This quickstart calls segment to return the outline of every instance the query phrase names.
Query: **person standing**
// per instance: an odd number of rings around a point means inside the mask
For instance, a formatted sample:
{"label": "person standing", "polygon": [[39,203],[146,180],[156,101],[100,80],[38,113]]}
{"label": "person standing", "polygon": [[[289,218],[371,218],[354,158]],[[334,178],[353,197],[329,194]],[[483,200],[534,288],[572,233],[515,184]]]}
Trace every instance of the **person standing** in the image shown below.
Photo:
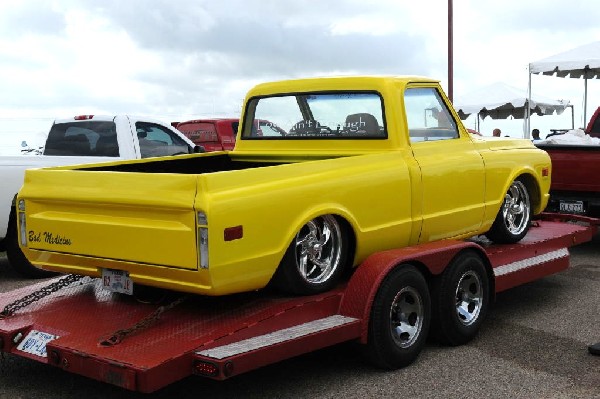
{"label": "person standing", "polygon": [[532,138],[533,141],[540,140],[541,140],[540,136],[538,135],[540,134],[539,129],[533,129],[531,134]]}
{"label": "person standing", "polygon": [[495,128],[493,131],[493,136],[496,137],[500,137],[501,135],[501,130],[499,128]]}

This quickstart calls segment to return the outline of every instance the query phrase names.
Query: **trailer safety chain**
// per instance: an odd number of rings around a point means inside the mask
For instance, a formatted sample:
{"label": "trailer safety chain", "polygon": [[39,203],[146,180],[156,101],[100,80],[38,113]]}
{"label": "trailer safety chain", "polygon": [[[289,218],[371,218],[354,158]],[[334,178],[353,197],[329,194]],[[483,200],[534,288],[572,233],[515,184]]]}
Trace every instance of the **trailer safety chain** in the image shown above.
{"label": "trailer safety chain", "polygon": [[0,313],[0,320],[1,320],[13,315],[16,311],[25,307],[43,298],[84,278],[86,276],[71,274],[62,278],[27,295],[22,298],[18,299],[7,305],[4,308]]}
{"label": "trailer safety chain", "polygon": [[100,341],[100,346],[113,346],[119,344],[124,338],[148,327],[158,321],[163,313],[173,308],[183,302],[188,296],[182,296],[168,304],[159,307],[153,312],[129,328],[121,329],[116,331],[108,337]]}

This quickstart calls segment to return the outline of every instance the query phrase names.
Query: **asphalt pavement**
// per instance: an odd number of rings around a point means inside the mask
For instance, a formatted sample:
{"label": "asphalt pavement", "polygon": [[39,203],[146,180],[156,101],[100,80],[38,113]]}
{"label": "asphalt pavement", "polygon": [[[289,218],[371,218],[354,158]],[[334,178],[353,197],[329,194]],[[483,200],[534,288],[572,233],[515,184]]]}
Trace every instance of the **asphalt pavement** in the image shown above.
{"label": "asphalt pavement", "polygon": [[[79,376],[33,361],[9,355],[0,360],[0,398],[59,398],[63,399],[128,398],[376,398],[600,398],[600,357],[588,354],[587,345],[600,341],[600,234],[592,241],[572,249],[571,268],[564,272],[500,293],[478,336],[469,344],[458,347],[445,347],[429,343],[415,363],[406,368],[391,372],[384,372],[374,369],[363,360],[355,344],[343,344],[295,358],[220,382],[196,377],[189,377],[152,394],[139,394]],[[6,292],[32,283],[19,277],[10,269],[4,253],[0,253],[0,292]]]}

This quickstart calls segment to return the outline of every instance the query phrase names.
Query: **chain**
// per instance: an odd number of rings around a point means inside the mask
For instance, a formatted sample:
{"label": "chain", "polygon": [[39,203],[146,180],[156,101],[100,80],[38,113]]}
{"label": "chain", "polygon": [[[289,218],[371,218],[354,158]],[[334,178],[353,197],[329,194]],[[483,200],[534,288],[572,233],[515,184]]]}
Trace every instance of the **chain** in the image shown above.
{"label": "chain", "polygon": [[0,313],[0,320],[8,317],[14,314],[18,310],[23,308],[57,291],[70,285],[74,282],[80,280],[85,276],[70,274],[58,280],[31,293],[22,298],[18,299],[4,307],[4,308]]}
{"label": "chain", "polygon": [[107,338],[100,341],[100,345],[105,346],[111,346],[119,344],[124,338],[132,334],[148,327],[158,321],[163,313],[173,308],[183,302],[187,297],[183,296],[166,305],[158,307],[155,311],[144,318],[129,328],[118,330]]}

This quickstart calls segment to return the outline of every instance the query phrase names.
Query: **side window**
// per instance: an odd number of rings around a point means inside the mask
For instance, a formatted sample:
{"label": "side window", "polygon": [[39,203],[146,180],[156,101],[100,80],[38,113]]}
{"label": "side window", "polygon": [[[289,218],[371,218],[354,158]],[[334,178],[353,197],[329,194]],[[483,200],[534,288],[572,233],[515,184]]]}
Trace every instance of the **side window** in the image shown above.
{"label": "side window", "polygon": [[405,91],[404,100],[409,134],[411,142],[444,140],[453,139],[459,137],[458,131],[456,123],[437,90],[433,88],[409,88]]}
{"label": "side window", "polygon": [[140,152],[141,157],[143,158],[181,154],[188,154],[190,149],[187,143],[173,132],[159,125],[145,122],[136,122],[136,130],[139,142]]}

